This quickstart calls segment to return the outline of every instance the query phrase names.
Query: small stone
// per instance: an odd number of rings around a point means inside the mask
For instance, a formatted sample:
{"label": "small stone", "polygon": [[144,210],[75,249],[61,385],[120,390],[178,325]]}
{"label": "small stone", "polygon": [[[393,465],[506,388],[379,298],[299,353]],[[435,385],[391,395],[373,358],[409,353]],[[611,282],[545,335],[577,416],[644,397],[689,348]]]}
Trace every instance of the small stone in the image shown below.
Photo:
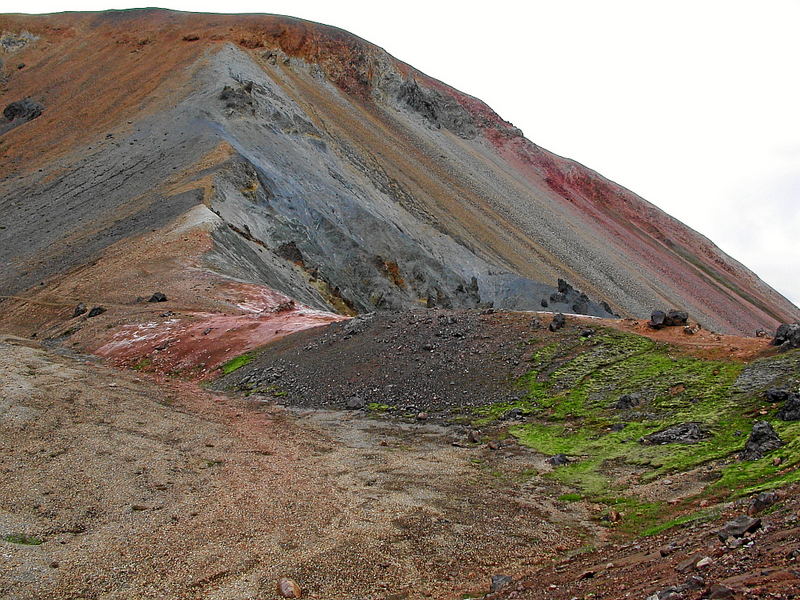
{"label": "small stone", "polygon": [[101,306],[96,306],[91,309],[87,314],[87,318],[92,318],[99,315],[104,313],[107,309]]}
{"label": "small stone", "polygon": [[499,447],[499,443],[495,440],[490,440],[487,445],[489,449],[493,450],[497,450]]}
{"label": "small stone", "polygon": [[366,401],[358,396],[353,396],[347,400],[346,405],[347,410],[356,410],[363,409],[366,405]]}
{"label": "small stone", "polygon": [[766,491],[760,493],[751,499],[748,509],[748,514],[752,516],[759,513],[773,505],[777,502],[779,498],[777,492],[773,491]]}
{"label": "small stone", "polygon": [[476,444],[481,443],[481,438],[479,432],[478,432],[474,430],[470,430],[467,435],[467,438],[468,442],[472,444]]}
{"label": "small stone", "polygon": [[513,578],[508,575],[498,574],[500,575],[493,575],[491,579],[490,588],[490,593],[496,593],[500,591],[513,582]]}
{"label": "small stone", "polygon": [[735,598],[735,591],[727,586],[720,584],[714,584],[709,587],[704,597],[714,600],[731,600]]}
{"label": "small stone", "polygon": [[82,315],[86,313],[88,309],[86,308],[85,304],[81,302],[75,307],[72,318],[75,318]]}
{"label": "small stone", "polygon": [[565,465],[571,462],[568,457],[564,454],[556,454],[548,459],[549,463],[555,466],[560,466]]}
{"label": "small stone", "polygon": [[557,313],[552,319],[548,327],[551,332],[554,332],[564,327],[566,322],[565,316],[561,313]]}
{"label": "small stone", "polygon": [[780,457],[774,457],[772,461],[773,466],[778,466],[782,464],[782,458]]}
{"label": "small stone", "polygon": [[709,557],[704,557],[704,558],[697,562],[696,565],[697,568],[703,568],[711,564],[713,560]]}
{"label": "small stone", "polygon": [[301,598],[301,590],[298,584],[292,580],[287,578],[280,578],[277,583],[277,593],[284,598]]}
{"label": "small stone", "polygon": [[757,530],[761,527],[761,520],[758,518],[752,518],[745,515],[742,515],[728,522],[724,527],[719,530],[717,534],[721,541],[725,542],[728,538],[733,537],[737,538],[742,537],[747,533],[751,533]]}
{"label": "small stone", "polygon": [[160,292],[156,292],[149,298],[148,302],[153,303],[159,302],[163,302],[167,301],[167,299],[166,295]]}
{"label": "small stone", "polygon": [[427,420],[429,416],[428,413],[424,412],[419,412],[416,417],[418,421],[423,421]]}

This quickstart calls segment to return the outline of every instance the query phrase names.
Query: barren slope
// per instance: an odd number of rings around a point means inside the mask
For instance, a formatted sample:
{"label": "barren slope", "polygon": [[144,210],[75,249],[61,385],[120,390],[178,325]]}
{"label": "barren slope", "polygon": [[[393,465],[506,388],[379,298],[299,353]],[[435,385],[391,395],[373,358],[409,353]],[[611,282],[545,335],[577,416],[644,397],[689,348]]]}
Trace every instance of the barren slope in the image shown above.
{"label": "barren slope", "polygon": [[[0,232],[0,286],[11,293],[65,307],[92,294],[96,302],[109,302],[116,289],[99,275],[69,297],[62,293],[65,273],[94,261],[113,243],[120,253],[138,236],[169,227],[200,203],[220,217],[208,231],[214,243],[185,257],[198,267],[232,280],[267,286],[316,309],[345,313],[411,306],[541,308],[606,316],[644,316],[653,306],[681,306],[704,325],[726,332],[748,332],[799,317],[796,308],[710,242],[625,189],[578,165],[535,146],[478,100],[462,94],[400,62],[374,46],[341,30],[283,17],[187,14],[158,10],[0,17],[0,31],[4,31],[2,102],[9,103],[29,97],[43,106],[42,115],[28,122],[10,121],[0,139],[2,228]],[[27,308],[6,300],[6,326],[27,335],[53,318],[52,312],[32,319]],[[120,278],[135,282],[137,264],[127,264]],[[555,289],[559,276],[589,297],[567,288]],[[155,240],[149,260],[165,262]],[[181,308],[195,299],[177,294]]]}

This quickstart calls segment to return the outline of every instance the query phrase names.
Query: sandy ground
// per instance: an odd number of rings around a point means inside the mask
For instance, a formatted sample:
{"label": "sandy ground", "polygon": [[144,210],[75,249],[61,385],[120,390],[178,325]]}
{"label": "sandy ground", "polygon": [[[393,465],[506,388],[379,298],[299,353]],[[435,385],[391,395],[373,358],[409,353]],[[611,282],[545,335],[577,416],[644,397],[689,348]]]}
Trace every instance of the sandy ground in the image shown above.
{"label": "sandy ground", "polygon": [[357,419],[338,412],[310,411],[296,413],[253,399],[235,399],[212,395],[191,384],[165,380],[158,382],[106,367],[92,359],[44,350],[26,340],[7,336],[0,339],[0,537],[23,534],[44,540],[39,546],[0,541],[0,598],[37,598],[272,598],[277,577],[295,578],[308,598],[452,598],[468,592],[485,593],[492,573],[527,571],[586,542],[579,507],[554,502],[560,492],[531,473],[543,460],[516,447],[493,449],[453,447],[449,430],[431,425],[406,425]]}

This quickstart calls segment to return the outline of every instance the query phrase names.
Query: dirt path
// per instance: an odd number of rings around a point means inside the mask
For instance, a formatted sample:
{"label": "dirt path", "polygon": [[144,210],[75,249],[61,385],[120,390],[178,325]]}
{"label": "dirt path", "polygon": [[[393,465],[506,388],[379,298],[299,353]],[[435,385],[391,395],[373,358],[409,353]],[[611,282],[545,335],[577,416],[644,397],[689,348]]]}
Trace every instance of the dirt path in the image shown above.
{"label": "dirt path", "polygon": [[312,411],[296,413],[258,401],[215,396],[185,383],[151,381],[86,360],[47,352],[19,338],[3,337],[0,346],[0,538],[21,533],[44,541],[39,546],[0,541],[0,595],[4,598],[194,598],[227,599],[274,597],[275,579],[287,575],[302,584],[308,598],[455,598],[466,592],[485,592],[491,573],[528,571],[552,555],[583,545],[579,509],[550,500],[560,493],[533,473],[542,460],[515,447],[469,449],[451,446],[448,430],[430,425],[406,425],[360,419],[338,412]]}

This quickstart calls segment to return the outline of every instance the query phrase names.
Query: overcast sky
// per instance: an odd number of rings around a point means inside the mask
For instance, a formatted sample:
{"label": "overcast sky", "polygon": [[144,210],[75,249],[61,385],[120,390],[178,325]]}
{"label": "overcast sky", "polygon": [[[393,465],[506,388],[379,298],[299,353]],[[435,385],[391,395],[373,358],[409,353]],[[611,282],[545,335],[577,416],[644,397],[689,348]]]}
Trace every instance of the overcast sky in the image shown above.
{"label": "overcast sky", "polygon": [[30,6],[1,2],[0,12],[24,9],[40,12],[157,6],[205,12],[268,12],[305,18],[341,27],[385,48],[396,57],[445,82],[484,101],[541,146],[585,164],[630,189],[702,233],[797,304],[800,299],[800,81],[798,77],[800,1],[739,2],[732,0],[653,1],[593,0],[458,2],[404,0],[400,2],[227,0],[41,0]]}

